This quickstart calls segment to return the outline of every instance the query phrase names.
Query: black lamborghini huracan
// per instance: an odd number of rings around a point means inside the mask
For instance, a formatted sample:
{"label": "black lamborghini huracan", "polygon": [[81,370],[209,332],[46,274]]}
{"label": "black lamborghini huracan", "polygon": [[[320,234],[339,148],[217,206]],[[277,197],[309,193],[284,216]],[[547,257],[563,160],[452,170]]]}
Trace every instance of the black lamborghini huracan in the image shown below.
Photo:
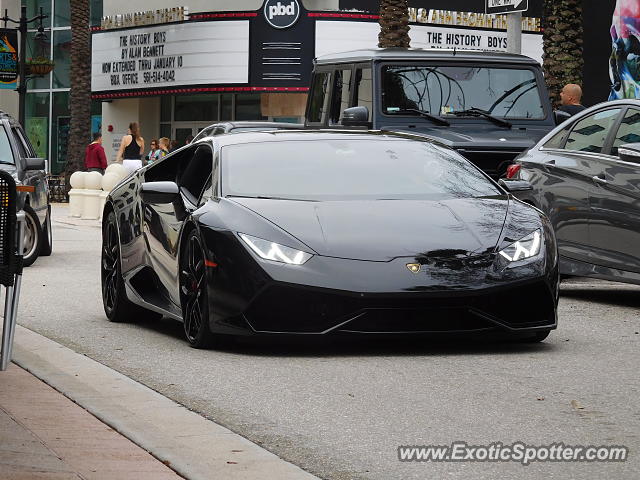
{"label": "black lamborghini huracan", "polygon": [[102,288],[105,313],[112,322],[160,314],[182,321],[189,344],[199,348],[231,335],[258,334],[409,333],[504,331],[539,342],[556,326],[558,293],[557,247],[550,223],[540,211],[519,201],[456,152],[425,138],[386,132],[298,131],[247,132],[202,139],[132,174],[110,193],[103,213]]}

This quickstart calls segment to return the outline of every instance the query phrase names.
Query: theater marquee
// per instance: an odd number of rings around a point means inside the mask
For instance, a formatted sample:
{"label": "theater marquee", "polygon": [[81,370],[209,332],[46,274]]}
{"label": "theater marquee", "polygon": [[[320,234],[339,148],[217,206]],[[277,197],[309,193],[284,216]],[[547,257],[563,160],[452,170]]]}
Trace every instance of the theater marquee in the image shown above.
{"label": "theater marquee", "polygon": [[94,33],[92,40],[92,92],[98,92],[160,88],[206,84],[247,84],[249,76],[249,22],[245,20],[218,22],[191,22]]}

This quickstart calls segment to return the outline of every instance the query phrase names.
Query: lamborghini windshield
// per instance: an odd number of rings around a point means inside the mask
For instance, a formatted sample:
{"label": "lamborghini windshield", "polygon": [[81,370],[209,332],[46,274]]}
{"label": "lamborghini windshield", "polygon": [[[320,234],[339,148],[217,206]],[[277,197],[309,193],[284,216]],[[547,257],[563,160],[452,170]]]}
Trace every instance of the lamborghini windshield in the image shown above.
{"label": "lamborghini windshield", "polygon": [[389,65],[382,68],[382,105],[384,113],[390,115],[417,115],[416,110],[449,118],[456,116],[478,116],[478,110],[496,117],[515,119],[543,119],[545,115],[534,70],[522,68],[503,68],[468,66],[398,65]]}
{"label": "lamborghini windshield", "polygon": [[500,195],[500,191],[479,170],[458,154],[446,148],[427,142],[368,136],[364,138],[352,138],[344,135],[339,138],[239,144],[222,147],[222,187],[224,196],[305,200],[439,200]]}

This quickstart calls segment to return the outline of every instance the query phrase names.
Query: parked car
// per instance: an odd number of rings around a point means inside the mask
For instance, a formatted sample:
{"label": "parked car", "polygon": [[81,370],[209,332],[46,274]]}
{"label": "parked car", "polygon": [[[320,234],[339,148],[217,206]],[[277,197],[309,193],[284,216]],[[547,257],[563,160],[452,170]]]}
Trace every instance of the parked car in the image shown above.
{"label": "parked car", "polygon": [[516,165],[509,168],[508,177],[529,182],[534,189],[517,193],[521,199],[539,208],[548,215],[555,229],[560,253],[560,270],[562,274],[593,277],[640,284],[640,100],[622,100],[599,104],[580,113],[555,129],[528,152],[519,157]]}
{"label": "parked car", "polygon": [[23,262],[25,266],[32,265],[39,256],[49,256],[52,252],[51,212],[48,200],[48,190],[45,171],[45,160],[37,156],[30,142],[21,125],[9,115],[0,111],[0,168],[10,173],[14,178],[18,187],[18,206],[24,210],[26,217],[23,255]]}
{"label": "parked car", "polygon": [[194,137],[193,142],[208,136],[214,136],[229,133],[236,133],[250,131],[272,130],[293,129],[300,129],[304,128],[304,124],[294,123],[256,121],[231,121],[227,122],[222,122],[213,124],[203,129]]}
{"label": "parked car", "polygon": [[552,109],[540,64],[526,56],[503,53],[389,48],[354,51],[323,56],[315,59],[310,92],[307,103],[305,126],[312,128],[369,128],[385,130],[402,130],[436,139],[459,152],[495,179],[502,177],[517,155],[531,147],[559,123]]}
{"label": "parked car", "polygon": [[104,309],[111,322],[161,314],[182,321],[189,344],[199,348],[230,335],[268,334],[411,333],[501,331],[540,342],[556,327],[558,291],[557,252],[551,223],[539,210],[519,201],[455,151],[422,137],[398,133],[315,131],[271,131],[207,137],[137,171],[109,194],[103,215],[102,286]]}

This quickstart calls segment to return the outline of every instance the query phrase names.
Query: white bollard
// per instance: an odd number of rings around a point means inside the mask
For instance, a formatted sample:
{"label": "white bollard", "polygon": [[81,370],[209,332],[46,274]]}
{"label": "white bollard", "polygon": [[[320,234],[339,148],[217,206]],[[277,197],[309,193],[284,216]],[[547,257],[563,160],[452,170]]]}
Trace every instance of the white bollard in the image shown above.
{"label": "white bollard", "polygon": [[102,192],[101,188],[102,182],[102,175],[98,172],[87,172],[85,179],[84,199],[82,213],[82,219],[89,219],[94,220],[100,218],[100,204],[101,200],[100,195]]}
{"label": "white bollard", "polygon": [[81,217],[83,211],[85,180],[87,173],[78,171],[73,173],[70,177],[70,184],[72,188],[69,192],[69,214],[73,217]]}
{"label": "white bollard", "polygon": [[121,164],[116,162],[117,163],[112,163],[108,165],[105,171],[105,174],[110,173],[116,174],[118,177],[118,182],[126,177],[129,173],[125,167]]}

